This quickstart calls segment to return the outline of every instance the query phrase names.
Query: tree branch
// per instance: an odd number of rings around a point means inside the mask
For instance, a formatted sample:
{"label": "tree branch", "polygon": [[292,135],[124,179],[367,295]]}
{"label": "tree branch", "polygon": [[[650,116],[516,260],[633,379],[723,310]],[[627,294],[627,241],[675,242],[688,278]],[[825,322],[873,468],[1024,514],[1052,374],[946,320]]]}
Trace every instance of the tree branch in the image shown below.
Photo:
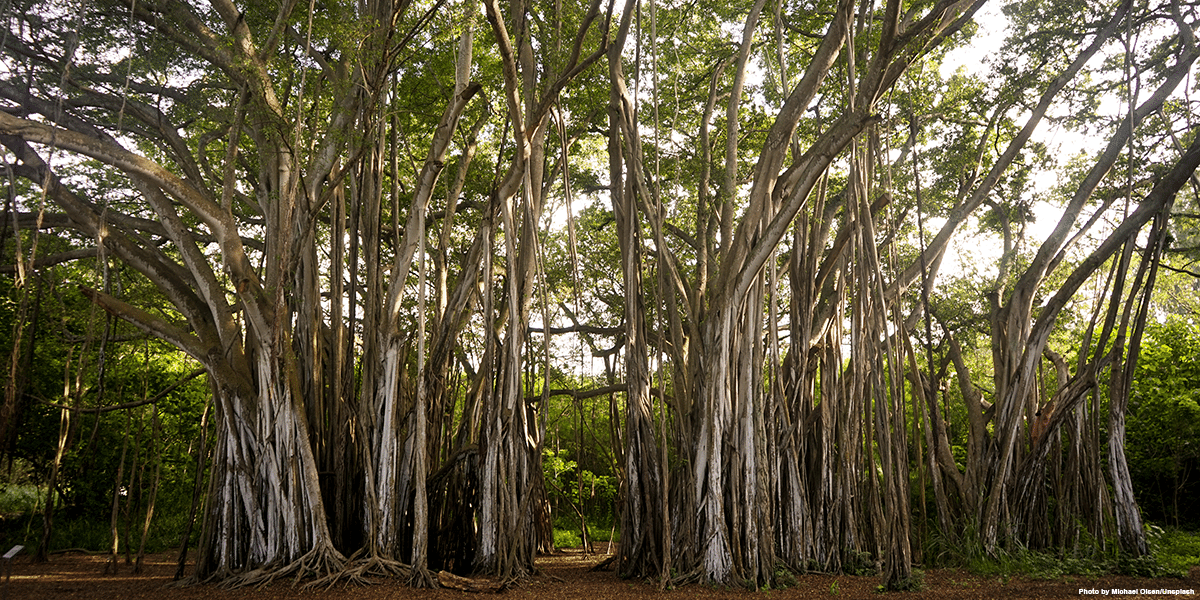
{"label": "tree branch", "polygon": [[[47,256],[37,257],[32,266],[33,269],[38,269],[63,263],[88,258],[92,258],[96,257],[98,253],[97,248],[93,247],[62,252]],[[0,273],[9,274],[16,273],[18,268],[14,265],[0,265]]]}
{"label": "tree branch", "polygon": [[[134,408],[155,403],[163,398],[189,381],[207,372],[205,368],[199,368],[186,375],[151,398],[109,406],[78,409],[78,412],[86,414],[98,414]],[[42,400],[42,404],[65,410],[75,410],[73,407]]]}

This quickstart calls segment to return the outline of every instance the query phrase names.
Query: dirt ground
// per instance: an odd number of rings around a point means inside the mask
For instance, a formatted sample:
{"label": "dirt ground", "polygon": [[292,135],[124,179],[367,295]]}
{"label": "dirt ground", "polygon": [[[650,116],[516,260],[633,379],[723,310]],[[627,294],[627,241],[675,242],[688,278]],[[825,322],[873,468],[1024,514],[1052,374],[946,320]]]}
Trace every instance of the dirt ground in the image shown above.
{"label": "dirt ground", "polygon": [[[414,598],[419,599],[461,599],[482,596],[452,589],[414,590],[397,581],[380,580],[374,585],[315,590],[294,588],[290,581],[278,582],[263,589],[224,590],[211,585],[182,588],[168,586],[175,569],[174,556],[164,554],[149,556],[142,574],[132,574],[132,567],[121,562],[118,575],[104,575],[105,557],[76,553],[55,555],[49,563],[34,564],[26,554],[13,560],[11,580],[4,581],[0,572],[0,599],[28,600],[97,599],[203,600],[370,599]],[[755,593],[740,589],[720,589],[695,585],[662,592],[647,582],[620,580],[612,571],[591,573],[588,569],[608,555],[584,555],[577,549],[537,560],[541,574],[523,583],[500,592],[503,597],[558,600],[585,600],[653,598],[657,600],[692,598],[718,599],[751,597],[762,600],[828,598],[878,598],[876,577],[809,575],[799,577],[796,587]],[[1049,598],[1112,595],[1143,597],[1163,597],[1155,594],[1121,594],[1125,590],[1184,590],[1182,597],[1195,597],[1200,590],[1200,567],[1192,568],[1189,578],[1147,579],[1117,576],[1097,578],[1076,577],[1045,581],[1018,578],[983,578],[955,570],[927,570],[923,591],[892,595],[902,599]]]}

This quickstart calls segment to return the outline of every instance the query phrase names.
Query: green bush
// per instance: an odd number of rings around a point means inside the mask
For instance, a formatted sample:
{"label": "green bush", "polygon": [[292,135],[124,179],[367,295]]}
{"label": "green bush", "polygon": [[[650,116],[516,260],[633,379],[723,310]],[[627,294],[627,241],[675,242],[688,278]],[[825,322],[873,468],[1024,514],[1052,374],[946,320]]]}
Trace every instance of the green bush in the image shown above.
{"label": "green bush", "polygon": [[1131,475],[1139,504],[1148,519],[1185,528],[1200,528],[1200,505],[1187,499],[1200,496],[1200,480],[1193,475],[1200,469],[1200,391],[1195,384],[1200,378],[1200,327],[1186,319],[1173,317],[1162,323],[1148,323],[1132,388],[1127,419],[1126,447]]}
{"label": "green bush", "polygon": [[1147,538],[1156,567],[1156,576],[1167,576],[1186,577],[1193,566],[1200,565],[1200,532],[1190,532],[1178,530],[1165,530],[1156,526],[1149,526],[1147,530]]}
{"label": "green bush", "polygon": [[553,531],[554,544],[556,548],[563,548],[578,547],[582,545],[581,539],[577,531],[571,530],[567,530],[555,528]]}

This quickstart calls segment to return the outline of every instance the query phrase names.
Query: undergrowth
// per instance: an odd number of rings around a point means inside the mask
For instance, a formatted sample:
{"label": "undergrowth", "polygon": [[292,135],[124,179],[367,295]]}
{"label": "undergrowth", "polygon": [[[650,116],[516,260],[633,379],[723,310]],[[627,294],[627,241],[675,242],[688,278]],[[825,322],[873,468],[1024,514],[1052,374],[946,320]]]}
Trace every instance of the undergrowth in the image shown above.
{"label": "undergrowth", "polygon": [[930,565],[962,568],[974,574],[989,577],[1008,577],[1020,575],[1035,579],[1054,579],[1066,576],[1097,576],[1117,574],[1141,577],[1186,577],[1190,568],[1200,564],[1200,532],[1166,530],[1149,524],[1145,529],[1149,553],[1138,558],[1119,551],[1116,540],[1110,540],[1107,544],[1085,543],[1074,549],[1030,549],[1018,543],[1011,543],[989,555],[972,530],[966,530],[954,544],[941,534],[931,534],[925,541],[925,555]]}
{"label": "undergrowth", "polygon": [[924,589],[924,573],[921,569],[913,568],[908,577],[896,581],[886,582],[882,587],[881,591],[898,592],[916,592]]}
{"label": "undergrowth", "polygon": [[1158,568],[1168,576],[1186,577],[1191,567],[1200,565],[1200,532],[1192,532],[1173,529],[1165,530],[1156,526],[1150,526],[1147,533],[1147,537],[1152,553],[1156,560]]}
{"label": "undergrowth", "polygon": [[[556,548],[569,548],[581,546],[582,542],[578,520],[556,519],[554,524],[553,533],[554,544]],[[589,533],[593,543],[606,543],[619,541],[619,533],[612,523],[589,523]]]}
{"label": "undergrowth", "polygon": [[21,484],[9,483],[0,485],[0,513],[7,515],[18,515],[37,511],[44,495],[44,491],[36,486],[28,484]]}

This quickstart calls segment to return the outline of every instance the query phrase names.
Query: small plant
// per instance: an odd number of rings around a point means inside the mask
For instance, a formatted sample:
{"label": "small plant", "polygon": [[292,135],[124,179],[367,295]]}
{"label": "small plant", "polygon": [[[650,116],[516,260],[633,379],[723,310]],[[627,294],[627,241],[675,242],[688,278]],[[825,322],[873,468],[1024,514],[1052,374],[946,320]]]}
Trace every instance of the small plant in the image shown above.
{"label": "small plant", "polygon": [[831,595],[839,595],[839,583],[836,579],[830,584],[830,591]]}
{"label": "small plant", "polygon": [[1118,557],[1117,572],[1121,574],[1136,577],[1159,577],[1167,574],[1160,564],[1157,558],[1152,554],[1148,554],[1141,556],[1130,556],[1123,554]]}
{"label": "small plant", "polygon": [[922,570],[913,568],[908,577],[902,579],[894,582],[890,582],[885,586],[879,586],[887,591],[899,591],[908,592],[919,591],[924,588],[924,573]]}
{"label": "small plant", "polygon": [[844,561],[844,570],[849,574],[856,576],[872,576],[878,574],[878,566],[869,553],[856,550],[849,550]]}
{"label": "small plant", "polygon": [[784,589],[795,586],[798,583],[796,577],[792,570],[781,564],[776,566],[774,573],[774,587],[777,589]]}

